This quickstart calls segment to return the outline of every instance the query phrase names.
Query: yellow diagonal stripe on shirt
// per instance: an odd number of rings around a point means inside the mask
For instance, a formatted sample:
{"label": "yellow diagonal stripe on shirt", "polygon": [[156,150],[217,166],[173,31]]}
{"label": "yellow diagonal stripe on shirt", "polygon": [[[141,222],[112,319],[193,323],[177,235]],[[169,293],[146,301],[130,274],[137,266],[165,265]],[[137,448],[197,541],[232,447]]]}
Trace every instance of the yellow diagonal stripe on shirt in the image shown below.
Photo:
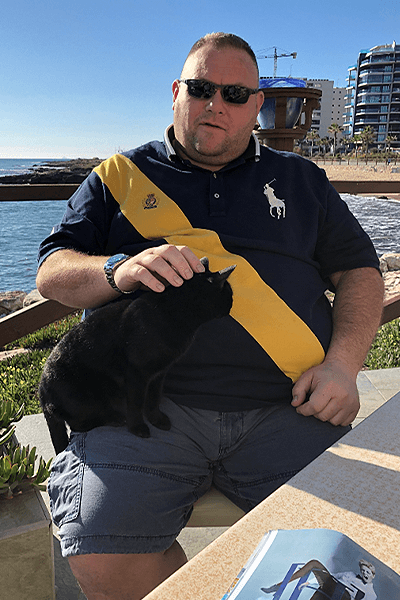
{"label": "yellow diagonal stripe on shirt", "polygon": [[[284,373],[295,382],[306,369],[321,362],[324,357],[324,351],[318,339],[310,329],[260,277],[255,269],[241,256],[227,252],[216,233],[210,230],[194,228],[180,208],[139,170],[137,166],[124,156],[118,154],[94,169],[119,204],[122,212],[140,234],[148,240],[164,239],[169,243],[175,245],[187,245],[199,257],[208,256],[211,270],[219,270],[233,264],[238,265],[229,280],[233,289],[233,305],[230,314],[261,346]],[[149,194],[154,194],[156,201],[156,208],[146,208],[146,200]]]}

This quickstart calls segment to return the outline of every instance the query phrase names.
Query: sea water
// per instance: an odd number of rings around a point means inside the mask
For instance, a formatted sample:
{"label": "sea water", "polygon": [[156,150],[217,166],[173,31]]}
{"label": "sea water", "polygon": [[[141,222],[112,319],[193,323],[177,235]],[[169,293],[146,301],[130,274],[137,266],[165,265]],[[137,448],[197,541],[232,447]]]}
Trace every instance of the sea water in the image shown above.
{"label": "sea water", "polygon": [[34,166],[36,167],[42,165],[43,163],[47,163],[58,159],[39,159],[11,158],[4,159],[0,158],[0,177],[11,175],[18,175],[26,173],[30,171]]}
{"label": "sea water", "polygon": [[51,231],[54,225],[60,221],[65,210],[67,201],[17,201],[15,202],[0,202],[0,291],[22,290],[28,293],[35,288],[35,281],[37,265],[37,253],[39,244]]}

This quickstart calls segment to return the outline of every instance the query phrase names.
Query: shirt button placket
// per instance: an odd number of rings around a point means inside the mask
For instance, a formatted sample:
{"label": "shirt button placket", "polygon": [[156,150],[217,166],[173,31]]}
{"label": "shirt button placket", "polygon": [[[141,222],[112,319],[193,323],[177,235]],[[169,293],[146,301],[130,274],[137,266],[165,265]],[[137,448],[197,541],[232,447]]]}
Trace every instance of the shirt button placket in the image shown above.
{"label": "shirt button placket", "polygon": [[221,216],[225,215],[225,205],[223,191],[222,192],[223,184],[223,177],[214,172],[210,178],[210,216]]}

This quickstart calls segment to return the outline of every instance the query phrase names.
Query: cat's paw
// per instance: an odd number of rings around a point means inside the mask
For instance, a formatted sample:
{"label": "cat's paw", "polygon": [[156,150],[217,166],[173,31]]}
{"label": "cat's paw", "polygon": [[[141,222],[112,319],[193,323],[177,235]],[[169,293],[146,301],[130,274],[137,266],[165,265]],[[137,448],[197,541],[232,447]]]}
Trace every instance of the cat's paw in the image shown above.
{"label": "cat's paw", "polygon": [[168,431],[171,427],[171,423],[170,420],[167,415],[166,415],[160,411],[157,411],[157,413],[150,414],[148,418],[150,422],[150,423],[159,429]]}
{"label": "cat's paw", "polygon": [[145,423],[141,423],[143,424],[136,424],[129,427],[129,431],[133,434],[140,437],[145,438],[151,437],[150,436],[150,431],[148,427]]}

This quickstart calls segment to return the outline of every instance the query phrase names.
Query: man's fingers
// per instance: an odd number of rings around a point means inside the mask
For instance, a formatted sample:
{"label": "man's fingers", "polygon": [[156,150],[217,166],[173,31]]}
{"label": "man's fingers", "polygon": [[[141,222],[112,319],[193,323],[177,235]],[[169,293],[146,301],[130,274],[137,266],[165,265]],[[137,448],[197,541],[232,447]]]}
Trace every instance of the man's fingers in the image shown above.
{"label": "man's fingers", "polygon": [[199,273],[204,272],[205,268],[196,255],[186,246],[177,246],[178,249],[185,258],[193,271]]}
{"label": "man's fingers", "polygon": [[199,272],[204,271],[204,267],[200,261],[192,251],[186,246],[175,246],[166,244],[161,246],[148,249],[130,259],[117,268],[114,277],[117,285],[123,290],[136,289],[138,283],[147,288],[157,292],[162,292],[165,288],[165,283],[178,287],[183,284],[184,280],[190,279],[194,272]]}
{"label": "man's fingers", "polygon": [[293,407],[298,407],[303,404],[306,400],[312,385],[312,380],[313,376],[311,371],[307,371],[301,376],[295,384],[292,389],[292,396],[293,398],[291,403]]}

